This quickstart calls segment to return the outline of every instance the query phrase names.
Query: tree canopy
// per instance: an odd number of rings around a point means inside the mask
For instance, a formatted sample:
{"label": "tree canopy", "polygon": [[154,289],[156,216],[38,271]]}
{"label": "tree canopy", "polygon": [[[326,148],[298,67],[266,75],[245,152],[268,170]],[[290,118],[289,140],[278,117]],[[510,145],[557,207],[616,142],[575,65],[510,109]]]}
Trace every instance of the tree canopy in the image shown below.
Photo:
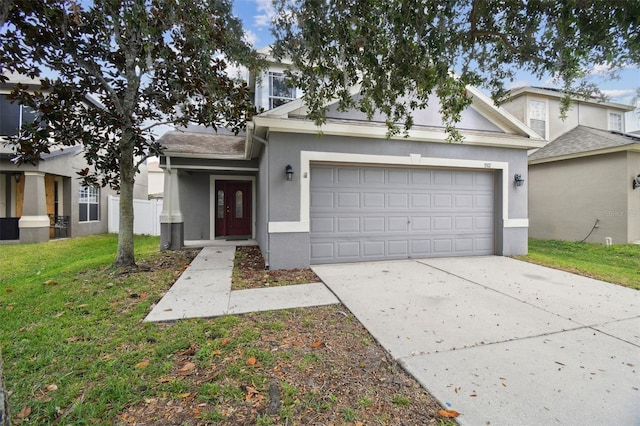
{"label": "tree canopy", "polygon": [[[371,115],[377,110],[386,114],[391,132],[406,131],[413,125],[411,110],[425,106],[434,92],[439,99],[444,120],[455,140],[460,138],[453,126],[470,101],[465,95],[466,84],[487,88],[497,102],[505,95],[505,82],[512,80],[517,70],[525,70],[539,78],[552,77],[562,84],[567,94],[588,96],[596,89],[585,78],[590,67],[603,64],[614,70],[621,67],[640,64],[640,2],[633,0],[604,1],[600,0],[449,0],[276,0],[277,10],[274,26],[274,56],[291,58],[296,71],[291,73],[292,83],[302,88],[312,117],[319,123],[324,122],[327,102],[337,97],[341,109],[357,108]],[[360,87],[360,96],[352,97],[351,87]],[[566,96],[563,103],[566,109],[570,98]]]}
{"label": "tree canopy", "polygon": [[261,61],[253,48],[245,41],[241,21],[232,14],[231,0],[95,0],[88,2],[68,0],[4,0],[1,17],[4,21],[0,31],[0,75],[9,70],[34,77],[43,76],[42,87],[35,91],[19,85],[12,95],[19,102],[34,109],[38,114],[38,120],[22,128],[20,134],[12,140],[18,162],[36,162],[55,145],[69,146],[81,144],[90,167],[78,172],[87,184],[109,185],[119,191],[121,196],[119,244],[116,265],[133,265],[133,184],[138,167],[149,156],[161,153],[152,131],[153,127],[162,124],[186,126],[191,123],[240,131],[253,112],[252,100],[246,82],[232,78],[226,71],[228,64],[239,64],[251,68],[259,68]]}

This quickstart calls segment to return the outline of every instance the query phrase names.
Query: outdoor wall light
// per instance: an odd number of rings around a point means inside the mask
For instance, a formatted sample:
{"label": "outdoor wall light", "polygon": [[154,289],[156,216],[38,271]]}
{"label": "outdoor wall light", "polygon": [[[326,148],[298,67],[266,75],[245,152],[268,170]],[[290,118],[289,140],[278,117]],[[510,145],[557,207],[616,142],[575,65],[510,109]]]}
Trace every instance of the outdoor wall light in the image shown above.
{"label": "outdoor wall light", "polygon": [[19,173],[17,173],[13,175],[16,182],[17,183],[19,183],[21,179],[21,176],[23,176]]}
{"label": "outdoor wall light", "polygon": [[521,174],[515,174],[514,179],[515,185],[516,187],[520,187],[523,186],[525,180],[524,179]]}
{"label": "outdoor wall light", "polygon": [[288,181],[292,181],[293,179],[293,173],[294,175],[293,169],[291,165],[287,165],[285,169],[286,179]]}
{"label": "outdoor wall light", "polygon": [[640,174],[639,174],[634,178],[632,180],[632,187],[635,191],[636,188],[640,188]]}

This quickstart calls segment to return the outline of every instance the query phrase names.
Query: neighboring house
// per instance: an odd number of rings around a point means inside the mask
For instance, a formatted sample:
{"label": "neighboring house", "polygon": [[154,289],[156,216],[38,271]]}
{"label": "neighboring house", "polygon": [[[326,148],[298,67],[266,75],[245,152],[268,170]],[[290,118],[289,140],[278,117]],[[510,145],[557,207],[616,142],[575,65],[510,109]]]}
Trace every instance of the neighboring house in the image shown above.
{"label": "neighboring house", "polygon": [[586,100],[582,98],[573,98],[571,107],[566,113],[566,117],[561,119],[560,102],[563,96],[562,91],[556,89],[533,87],[521,87],[510,91],[502,107],[545,139],[550,142],[579,125],[583,125],[604,130],[609,130],[621,132],[625,132],[625,113],[634,110],[633,106],[604,101],[596,98]]}
{"label": "neighboring house", "polygon": [[[415,112],[415,124],[408,137],[399,136],[388,139],[384,116],[375,117],[370,121],[358,111],[341,112],[334,106],[329,109],[326,124],[320,127],[306,118],[306,109],[301,99],[291,100],[294,93],[284,90],[279,78],[262,79],[263,88],[256,90],[257,104],[264,105],[268,93],[267,111],[254,117],[248,125],[246,134],[238,136],[191,129],[166,133],[159,141],[165,148],[160,165],[165,171],[163,211],[161,217],[161,245],[163,249],[178,249],[188,240],[256,238],[270,269],[303,267],[317,263],[434,257],[439,256],[513,255],[526,253],[528,236],[527,187],[521,180],[527,178],[527,150],[543,146],[545,141],[474,88],[467,89],[473,103],[463,113],[458,128],[465,138],[463,143],[447,143],[437,99],[431,100],[429,108]],[[269,109],[284,100],[289,102]]]}
{"label": "neighboring house", "polygon": [[10,74],[10,82],[0,86],[0,240],[18,240],[23,243],[40,242],[59,237],[70,237],[107,232],[107,196],[114,193],[107,188],[82,186],[76,172],[88,166],[83,155],[82,147],[53,148],[50,154],[43,155],[43,160],[36,165],[24,164],[18,166],[11,161],[13,154],[12,150],[1,143],[6,136],[17,134],[22,124],[28,120],[33,120],[34,115],[25,107],[8,101],[7,95],[15,84],[20,83],[29,85],[35,89],[39,85],[38,81]]}
{"label": "neighboring house", "polygon": [[578,125],[531,155],[529,159],[529,202],[530,236],[535,238],[608,243],[625,243],[640,242],[640,185],[632,183],[637,180],[640,184],[640,135],[625,134]]}

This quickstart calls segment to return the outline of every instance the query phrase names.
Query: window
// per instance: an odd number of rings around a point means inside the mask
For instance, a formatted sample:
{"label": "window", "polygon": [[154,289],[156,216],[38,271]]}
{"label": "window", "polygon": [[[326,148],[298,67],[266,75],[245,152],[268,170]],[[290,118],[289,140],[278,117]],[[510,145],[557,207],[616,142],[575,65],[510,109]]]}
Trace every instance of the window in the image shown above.
{"label": "window", "polygon": [[546,106],[546,102],[542,101],[530,100],[529,103],[529,127],[537,133],[542,137],[546,139],[547,137],[546,132],[547,110]]}
{"label": "window", "polygon": [[623,132],[623,118],[621,113],[617,113],[611,112],[609,114],[609,130]]}
{"label": "window", "polygon": [[99,188],[94,186],[88,187],[80,187],[79,192],[79,222],[98,221],[99,219]]}
{"label": "window", "polygon": [[13,103],[6,97],[8,96],[0,93],[0,136],[13,136],[17,135],[23,123],[30,123],[34,121],[36,117],[35,113],[31,108],[22,106],[17,103]]}
{"label": "window", "polygon": [[287,103],[295,99],[296,93],[295,88],[289,87],[286,76],[282,73],[269,72],[269,110]]}
{"label": "window", "polygon": [[243,218],[243,195],[242,191],[238,190],[235,194],[235,216],[238,220]]}

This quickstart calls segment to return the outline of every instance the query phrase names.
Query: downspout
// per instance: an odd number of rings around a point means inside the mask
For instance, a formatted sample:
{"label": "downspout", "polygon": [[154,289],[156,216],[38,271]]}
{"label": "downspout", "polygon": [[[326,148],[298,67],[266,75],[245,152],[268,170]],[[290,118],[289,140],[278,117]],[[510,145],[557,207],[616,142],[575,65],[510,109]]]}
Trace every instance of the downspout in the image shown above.
{"label": "downspout", "polygon": [[[172,213],[171,206],[171,183],[165,190],[166,193],[162,196],[168,201],[167,210],[170,219],[171,217],[171,211]],[[165,242],[164,250],[168,250],[171,246],[172,240],[172,224],[170,221],[168,228],[168,238],[166,244]],[[171,161],[169,156],[166,156],[166,169],[170,176],[170,179],[174,179],[171,175]]]}
{"label": "downspout", "polygon": [[254,134],[252,139],[256,140],[264,145],[265,152],[266,172],[266,204],[265,202],[266,214],[267,237],[266,246],[266,262],[265,268],[269,270],[270,260],[270,234],[268,229],[270,220],[269,199],[270,178],[269,155],[268,145],[268,141],[264,139],[259,137]]}

